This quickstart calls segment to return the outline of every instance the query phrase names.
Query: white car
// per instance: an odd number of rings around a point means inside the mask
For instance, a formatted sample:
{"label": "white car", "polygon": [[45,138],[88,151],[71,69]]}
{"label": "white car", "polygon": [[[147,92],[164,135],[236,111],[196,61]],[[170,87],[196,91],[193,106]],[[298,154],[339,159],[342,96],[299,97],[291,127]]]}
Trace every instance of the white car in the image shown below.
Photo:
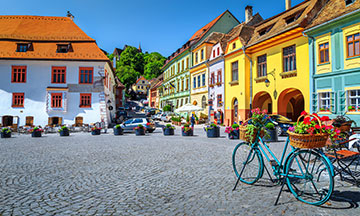
{"label": "white car", "polygon": [[161,116],[160,120],[166,122],[170,122],[173,115],[169,113],[163,113]]}

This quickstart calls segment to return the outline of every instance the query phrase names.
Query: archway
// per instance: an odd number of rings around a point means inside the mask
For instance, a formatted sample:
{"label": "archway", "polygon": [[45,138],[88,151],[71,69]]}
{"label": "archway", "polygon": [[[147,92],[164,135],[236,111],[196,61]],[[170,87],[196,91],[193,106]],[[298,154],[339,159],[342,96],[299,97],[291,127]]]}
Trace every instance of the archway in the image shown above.
{"label": "archway", "polygon": [[294,121],[298,120],[297,119],[301,114],[301,113],[304,109],[304,99],[303,95],[300,90],[292,88],[290,88],[285,90],[279,95],[278,104],[278,114],[285,116]]}
{"label": "archway", "polygon": [[2,123],[3,127],[6,127],[13,126],[13,116],[3,116],[2,119]]}
{"label": "archway", "polygon": [[233,100],[232,107],[232,111],[233,109],[231,123],[232,125],[233,123],[238,121],[238,102],[237,98],[234,98]]}
{"label": "archway", "polygon": [[267,111],[268,109],[268,113],[271,114],[273,110],[272,107],[272,100],[270,94],[266,92],[263,91],[258,93],[254,96],[253,103],[253,108],[260,108],[262,110],[266,109]]}

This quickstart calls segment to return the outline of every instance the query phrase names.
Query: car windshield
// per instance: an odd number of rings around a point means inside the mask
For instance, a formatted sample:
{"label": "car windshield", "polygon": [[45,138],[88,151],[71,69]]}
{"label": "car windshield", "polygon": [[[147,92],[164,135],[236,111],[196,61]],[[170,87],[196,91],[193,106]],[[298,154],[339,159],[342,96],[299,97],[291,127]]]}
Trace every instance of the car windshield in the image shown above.
{"label": "car windshield", "polygon": [[133,120],[134,119],[131,119],[124,122],[126,124],[130,124]]}
{"label": "car windshield", "polygon": [[139,119],[135,119],[132,123],[142,123],[143,121],[143,119],[137,118]]}
{"label": "car windshield", "polygon": [[148,123],[152,123],[153,121],[152,120],[147,118],[146,120]]}

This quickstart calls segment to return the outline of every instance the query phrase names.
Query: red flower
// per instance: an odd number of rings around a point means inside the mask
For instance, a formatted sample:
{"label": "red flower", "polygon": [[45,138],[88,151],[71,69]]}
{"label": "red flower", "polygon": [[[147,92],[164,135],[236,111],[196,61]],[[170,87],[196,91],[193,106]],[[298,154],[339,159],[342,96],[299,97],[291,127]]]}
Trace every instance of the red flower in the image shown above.
{"label": "red flower", "polygon": [[306,117],[304,120],[304,124],[309,125],[307,124],[311,124],[311,122],[310,117]]}
{"label": "red flower", "polygon": [[315,113],[311,114],[319,118],[320,120],[320,118],[317,113]]}
{"label": "red flower", "polygon": [[301,115],[307,115],[309,114],[305,111],[303,111],[302,110]]}
{"label": "red flower", "polygon": [[320,125],[315,125],[316,130],[317,129],[320,129],[321,128]]}
{"label": "red flower", "polygon": [[322,118],[321,116],[321,121],[329,121],[330,120],[328,116],[323,116]]}

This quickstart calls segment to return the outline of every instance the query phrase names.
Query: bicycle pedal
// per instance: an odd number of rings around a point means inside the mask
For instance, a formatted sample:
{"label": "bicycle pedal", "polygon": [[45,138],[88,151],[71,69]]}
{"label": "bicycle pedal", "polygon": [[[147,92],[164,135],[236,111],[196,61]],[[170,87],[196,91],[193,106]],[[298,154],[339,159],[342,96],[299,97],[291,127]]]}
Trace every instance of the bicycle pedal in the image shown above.
{"label": "bicycle pedal", "polygon": [[279,165],[278,164],[276,160],[270,160],[270,162],[271,166],[275,167]]}

